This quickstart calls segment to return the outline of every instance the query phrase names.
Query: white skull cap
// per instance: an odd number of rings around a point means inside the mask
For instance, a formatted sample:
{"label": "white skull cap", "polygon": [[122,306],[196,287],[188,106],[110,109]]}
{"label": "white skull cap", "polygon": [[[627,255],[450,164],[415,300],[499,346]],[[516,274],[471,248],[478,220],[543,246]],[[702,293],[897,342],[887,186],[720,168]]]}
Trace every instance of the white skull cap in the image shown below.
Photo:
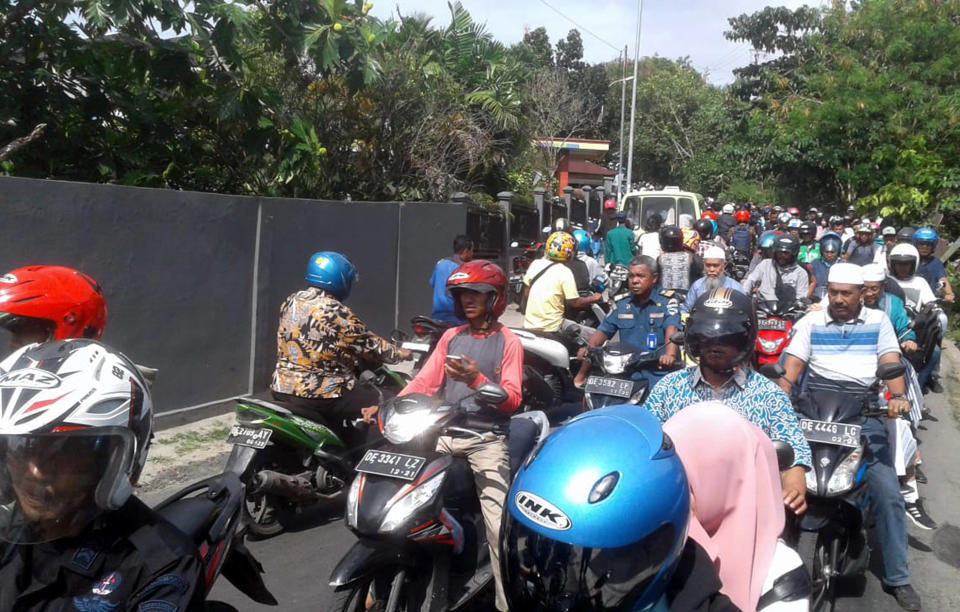
{"label": "white skull cap", "polygon": [[703,257],[704,260],[711,259],[717,259],[725,261],[726,259],[726,255],[725,251],[721,248],[717,246],[711,246],[705,250]]}
{"label": "white skull cap", "polygon": [[877,263],[871,263],[862,267],[863,282],[880,282],[884,281],[886,274],[882,265]]}
{"label": "white skull cap", "polygon": [[846,284],[851,285],[862,286],[864,281],[864,276],[862,268],[856,264],[846,263],[837,263],[831,266],[828,275],[828,283]]}

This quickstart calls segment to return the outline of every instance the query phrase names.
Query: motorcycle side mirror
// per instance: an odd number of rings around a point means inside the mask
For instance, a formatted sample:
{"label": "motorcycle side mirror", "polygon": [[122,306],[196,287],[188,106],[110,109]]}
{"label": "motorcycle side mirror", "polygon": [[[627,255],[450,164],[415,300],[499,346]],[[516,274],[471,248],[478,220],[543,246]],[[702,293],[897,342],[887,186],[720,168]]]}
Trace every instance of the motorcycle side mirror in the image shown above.
{"label": "motorcycle side mirror", "polygon": [[409,336],[404,331],[397,329],[391,330],[390,338],[392,343],[398,345],[408,340]]}
{"label": "motorcycle side mirror", "polygon": [[758,370],[760,374],[769,379],[775,381],[781,378],[785,373],[783,366],[778,363],[771,363],[761,366]]}
{"label": "motorcycle side mirror", "polygon": [[477,395],[480,401],[487,404],[496,405],[505,402],[508,398],[506,391],[498,384],[490,382],[486,382],[478,387],[477,391]]}
{"label": "motorcycle side mirror", "polygon": [[906,370],[905,366],[901,363],[888,363],[879,365],[877,372],[877,378],[885,381],[897,378],[903,376]]}
{"label": "motorcycle side mirror", "polygon": [[793,448],[785,442],[781,440],[775,440],[773,444],[777,457],[779,471],[784,471],[788,469],[793,465],[795,458],[795,454]]}
{"label": "motorcycle side mirror", "polygon": [[679,346],[683,346],[685,342],[685,332],[675,332],[669,339],[670,342],[674,344]]}
{"label": "motorcycle side mirror", "polygon": [[510,247],[513,248],[517,248],[519,245],[520,244],[516,241],[514,241],[510,243]]}

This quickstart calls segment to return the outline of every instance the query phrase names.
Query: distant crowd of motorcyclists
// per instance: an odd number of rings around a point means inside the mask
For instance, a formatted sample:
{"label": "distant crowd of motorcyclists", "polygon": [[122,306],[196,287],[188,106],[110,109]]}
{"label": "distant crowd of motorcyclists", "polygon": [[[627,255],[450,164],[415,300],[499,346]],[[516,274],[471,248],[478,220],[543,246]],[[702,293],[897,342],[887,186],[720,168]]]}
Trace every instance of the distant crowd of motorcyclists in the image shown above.
{"label": "distant crowd of motorcyclists", "polygon": [[[345,303],[358,274],[347,254],[321,250],[308,258],[304,286],[282,304],[277,335],[277,361],[270,385],[274,400],[336,428],[371,425],[363,444],[377,445],[385,429],[384,402],[430,397],[463,411],[466,419],[442,429],[430,451],[463,463],[472,475],[497,610],[824,610],[833,585],[820,560],[808,558],[803,533],[814,533],[813,556],[828,554],[806,516],[822,516],[825,487],[841,487],[833,474],[818,483],[828,445],[843,446],[863,488],[881,549],[883,585],[906,611],[921,609],[906,563],[906,519],[927,530],[937,526],[923,508],[916,430],[925,412],[923,392],[940,392],[940,342],[948,322],[938,304],[954,302],[935,229],[898,228],[858,217],[854,208],[833,217],[811,209],[711,203],[698,219],[679,214],[677,226],[655,213],[636,219],[609,200],[597,224],[580,228],[560,219],[512,280],[497,264],[476,258],[468,236],[454,237],[451,254],[438,261],[429,282],[433,293],[432,317],[447,326],[394,400],[359,380],[364,361],[391,363],[416,358],[413,352],[372,332]],[[0,447],[5,467],[0,484],[0,611],[55,609],[106,610],[203,610],[203,567],[191,542],[133,496],[152,435],[151,391],[132,361],[98,342],[106,323],[106,304],[97,281],[69,267],[31,266],[0,276],[0,325],[10,332],[12,354],[0,364]],[[566,384],[550,386],[555,396],[537,406],[567,408],[555,431],[513,460],[507,425],[516,414],[532,410],[533,339],[555,342],[567,354]],[[399,609],[400,590],[415,586],[372,577],[352,609]],[[634,367],[621,378],[597,376],[594,355],[615,343]],[[817,398],[825,391],[844,393],[858,406],[855,423],[827,413]],[[770,371],[757,361],[759,334],[781,331]],[[584,396],[608,388],[624,398],[596,411]],[[523,315],[522,330],[512,330],[499,321],[513,298]],[[451,509],[437,530],[457,543],[457,509]],[[411,477],[412,492],[431,472],[431,464]]]}

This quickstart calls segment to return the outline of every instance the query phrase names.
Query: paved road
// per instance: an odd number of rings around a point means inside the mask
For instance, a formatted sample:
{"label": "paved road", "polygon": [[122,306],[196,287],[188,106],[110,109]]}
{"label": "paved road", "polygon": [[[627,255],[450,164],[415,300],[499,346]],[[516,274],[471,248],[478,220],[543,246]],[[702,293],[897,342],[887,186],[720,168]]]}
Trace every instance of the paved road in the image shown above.
{"label": "paved road", "polygon": [[[937,531],[922,531],[907,520],[910,538],[909,560],[914,584],[923,599],[925,610],[960,610],[960,490],[960,475],[956,468],[956,459],[960,445],[960,432],[947,397],[954,396],[960,409],[960,380],[951,378],[947,394],[927,396],[935,420],[924,421],[921,433],[921,450],[924,460],[923,468],[930,479],[930,484],[922,487],[928,510],[941,526]],[[280,601],[280,609],[292,612],[326,610],[332,595],[326,581],[335,563],[354,541],[353,535],[344,528],[341,520],[331,519],[337,508],[328,508],[303,519],[297,529],[269,540],[250,543],[250,548],[262,563],[266,572],[265,580]],[[879,584],[879,554],[875,552],[871,570],[860,584],[847,585],[836,607],[840,612],[900,610],[892,598],[881,591]],[[214,589],[213,598],[228,602],[241,610],[255,612],[277,609],[253,604],[223,580]],[[960,353],[952,346],[945,353],[944,371],[960,372]]]}

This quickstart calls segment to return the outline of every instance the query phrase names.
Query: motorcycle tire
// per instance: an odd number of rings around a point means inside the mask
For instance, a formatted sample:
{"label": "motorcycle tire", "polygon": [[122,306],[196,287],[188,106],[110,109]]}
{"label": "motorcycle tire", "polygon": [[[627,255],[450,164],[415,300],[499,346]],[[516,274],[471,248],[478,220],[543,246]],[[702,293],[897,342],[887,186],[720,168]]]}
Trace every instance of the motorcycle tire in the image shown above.
{"label": "motorcycle tire", "polygon": [[812,592],[810,596],[810,612],[830,612],[834,609],[836,582],[835,576],[825,575],[824,570],[828,554],[827,544],[818,532],[800,531],[796,550],[812,580]]}
{"label": "motorcycle tire", "polygon": [[[417,608],[411,600],[411,594],[407,590],[406,570],[402,568],[395,568],[360,581],[350,588],[335,592],[332,604],[329,609],[336,612],[366,612],[370,610],[375,610],[385,612],[411,612]],[[372,592],[370,587],[374,587],[374,601],[372,607],[367,606],[368,595]],[[377,593],[381,590],[387,591],[383,593]]]}
{"label": "motorcycle tire", "polygon": [[[280,502],[272,496],[264,493],[248,492],[244,502],[244,518],[250,534],[259,539],[263,539],[275,536],[283,532],[285,528],[281,520],[281,511]],[[265,469],[271,469],[279,471],[285,471],[284,466],[290,461],[285,461],[285,454],[281,446],[270,445],[258,452],[245,472],[243,480],[248,485],[253,474]]]}

